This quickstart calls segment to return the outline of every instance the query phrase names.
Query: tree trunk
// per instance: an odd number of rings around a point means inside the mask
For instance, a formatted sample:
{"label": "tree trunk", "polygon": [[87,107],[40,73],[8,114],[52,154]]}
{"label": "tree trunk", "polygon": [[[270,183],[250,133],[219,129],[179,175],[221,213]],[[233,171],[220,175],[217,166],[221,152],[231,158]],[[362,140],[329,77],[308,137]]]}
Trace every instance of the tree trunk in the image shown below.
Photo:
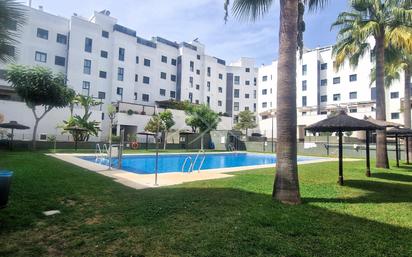
{"label": "tree trunk", "polygon": [[168,135],[167,131],[164,131],[164,138],[163,145],[163,149],[166,150],[167,142],[167,133]]}
{"label": "tree trunk", "polygon": [[[410,81],[411,77],[411,70],[409,65],[405,68],[404,73],[405,77],[404,82],[404,107],[403,105],[404,113],[404,124],[405,128],[411,128],[411,103],[410,99],[411,93],[410,95],[411,87]],[[410,158],[412,155],[412,140],[408,140],[409,156]]]}
{"label": "tree trunk", "polygon": [[277,138],[277,144],[276,151],[277,155],[276,174],[273,192],[273,197],[283,203],[292,204],[298,204],[301,202],[299,188],[297,160],[297,130],[296,91],[296,69],[297,37],[298,33],[297,29],[298,13],[298,0],[280,0],[280,19],[279,42],[279,54],[278,69],[277,90],[277,110],[276,114]]}
{"label": "tree trunk", "polygon": [[36,150],[36,142],[37,142],[36,140],[37,130],[40,119],[36,117],[35,118],[35,124],[33,128],[32,143],[32,150]]}
{"label": "tree trunk", "polygon": [[204,140],[204,136],[202,132],[201,134],[201,144],[200,142],[201,146],[201,150],[204,150],[203,144]]}
{"label": "tree trunk", "polygon": [[[384,48],[384,41],[385,35],[384,28],[381,28],[380,35],[375,37],[376,43],[376,106],[376,120],[386,121],[386,111],[384,79],[384,61],[385,63],[384,56],[385,51]],[[389,168],[388,156],[387,151],[387,147],[386,130],[377,130],[376,149],[376,168]]]}

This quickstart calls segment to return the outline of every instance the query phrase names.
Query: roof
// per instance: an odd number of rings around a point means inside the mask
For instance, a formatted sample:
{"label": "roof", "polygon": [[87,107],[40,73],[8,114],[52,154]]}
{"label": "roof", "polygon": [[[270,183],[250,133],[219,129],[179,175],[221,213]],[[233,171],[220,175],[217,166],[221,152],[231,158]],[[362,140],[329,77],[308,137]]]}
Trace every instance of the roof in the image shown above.
{"label": "roof", "polygon": [[393,128],[387,131],[387,136],[395,136],[397,135],[402,136],[406,136],[404,135],[412,136],[412,129],[406,128]]}
{"label": "roof", "polygon": [[379,126],[368,121],[355,118],[348,115],[342,110],[338,115],[325,119],[309,126],[305,129],[314,132],[331,132],[348,131],[371,130],[381,130],[385,128]]}
{"label": "roof", "polygon": [[401,127],[402,125],[402,124],[380,120],[377,120],[369,116],[370,117],[365,116],[364,120],[366,120],[376,125],[383,127]]}

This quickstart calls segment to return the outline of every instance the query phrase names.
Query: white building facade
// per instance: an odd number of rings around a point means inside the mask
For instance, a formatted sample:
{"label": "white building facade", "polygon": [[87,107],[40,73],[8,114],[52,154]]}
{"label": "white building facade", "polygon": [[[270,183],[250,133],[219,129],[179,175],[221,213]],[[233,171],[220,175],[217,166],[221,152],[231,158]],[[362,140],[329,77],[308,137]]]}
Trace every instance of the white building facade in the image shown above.
{"label": "white building facade", "polygon": [[[69,19],[51,14],[39,9],[27,7],[27,21],[25,26],[20,29],[20,43],[14,47],[17,64],[33,66],[38,65],[47,67],[56,72],[64,73],[67,77],[68,85],[80,94],[91,96],[102,101],[103,105],[93,111],[93,118],[101,123],[103,132],[108,130],[108,121],[106,113],[106,105],[114,103],[118,106],[117,132],[123,127],[131,134],[144,130],[144,126],[153,114],[157,103],[164,101],[187,101],[197,104],[207,104],[215,111],[221,114],[222,120],[218,128],[228,130],[232,128],[239,112],[247,109],[257,113],[257,70],[253,59],[243,58],[238,62],[229,65],[223,60],[206,54],[204,45],[198,41],[177,43],[160,37],[154,37],[150,40],[139,37],[136,31],[118,24],[117,19],[111,17],[109,11],[95,12],[91,18],[86,19],[75,14]],[[0,64],[0,110],[6,117],[6,121],[17,119],[19,112],[27,112],[25,107],[10,111],[9,104],[16,99],[9,84],[4,79],[5,64]],[[57,115],[62,118],[57,121],[47,116],[40,124],[45,124],[41,134],[56,134],[56,125],[69,117],[66,109],[67,116]],[[188,129],[184,123],[184,112],[174,111],[178,121],[175,129]],[[23,119],[20,123],[31,123]],[[104,132],[101,137],[107,137]],[[157,111],[163,111],[160,107]]]}

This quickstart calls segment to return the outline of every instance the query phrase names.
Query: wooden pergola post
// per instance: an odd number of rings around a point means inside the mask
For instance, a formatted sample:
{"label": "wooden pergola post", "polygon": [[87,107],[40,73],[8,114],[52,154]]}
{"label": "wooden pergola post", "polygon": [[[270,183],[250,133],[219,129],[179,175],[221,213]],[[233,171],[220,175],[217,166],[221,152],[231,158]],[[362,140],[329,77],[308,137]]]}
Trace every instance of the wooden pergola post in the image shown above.
{"label": "wooden pergola post", "polygon": [[338,132],[339,140],[339,181],[338,181],[341,186],[343,185],[343,144],[342,139],[343,135],[342,131],[340,131]]}
{"label": "wooden pergola post", "polygon": [[368,130],[366,130],[366,167],[367,167],[366,171],[366,175],[367,177],[371,177],[370,164],[370,147],[369,138],[370,134]]}

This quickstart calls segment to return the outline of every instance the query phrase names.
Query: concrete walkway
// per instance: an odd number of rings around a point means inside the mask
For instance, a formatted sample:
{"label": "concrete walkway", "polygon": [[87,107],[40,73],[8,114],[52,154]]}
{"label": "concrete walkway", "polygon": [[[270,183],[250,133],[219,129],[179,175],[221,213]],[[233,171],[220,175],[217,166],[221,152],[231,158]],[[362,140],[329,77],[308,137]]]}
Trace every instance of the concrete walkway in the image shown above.
{"label": "concrete walkway", "polygon": [[[126,186],[136,189],[140,189],[174,185],[195,181],[217,179],[232,177],[231,172],[243,171],[248,170],[266,168],[273,168],[277,166],[275,164],[239,167],[231,168],[211,169],[206,171],[187,173],[178,172],[166,173],[158,173],[158,185],[155,185],[155,174],[138,174],[124,170],[116,169],[108,170],[108,166],[103,165],[78,158],[80,156],[95,156],[90,154],[46,154],[48,155],[64,161],[108,177],[113,178],[113,180]],[[304,164],[317,163],[331,161],[336,161],[339,159],[333,158],[322,158],[320,159],[299,162],[299,165]],[[348,161],[355,160],[356,159],[352,159]]]}

